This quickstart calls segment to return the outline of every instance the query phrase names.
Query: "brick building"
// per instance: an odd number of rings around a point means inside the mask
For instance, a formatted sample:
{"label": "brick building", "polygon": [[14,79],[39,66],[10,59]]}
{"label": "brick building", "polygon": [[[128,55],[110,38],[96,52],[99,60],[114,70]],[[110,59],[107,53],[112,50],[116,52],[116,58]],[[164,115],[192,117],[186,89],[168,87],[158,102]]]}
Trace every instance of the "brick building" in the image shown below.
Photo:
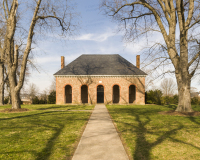
{"label": "brick building", "polygon": [[87,103],[91,104],[100,103],[110,104],[114,103],[123,104],[145,104],[145,81],[146,73],[139,69],[140,65],[139,58],[141,57],[137,56],[137,67],[132,64],[118,54],[111,55],[82,55],[69,64],[65,66],[64,59],[63,55],[61,58],[61,70],[54,74],[56,78],[56,104],[61,104],[70,103],[74,104]]}

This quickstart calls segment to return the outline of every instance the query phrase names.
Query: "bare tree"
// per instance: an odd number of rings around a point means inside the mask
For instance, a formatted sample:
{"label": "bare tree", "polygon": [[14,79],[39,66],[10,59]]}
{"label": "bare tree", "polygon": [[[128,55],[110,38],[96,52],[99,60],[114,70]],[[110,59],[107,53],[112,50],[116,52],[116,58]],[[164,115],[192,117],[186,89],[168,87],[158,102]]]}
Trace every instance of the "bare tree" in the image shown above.
{"label": "bare tree", "polygon": [[[73,14],[69,10],[68,0],[25,0],[19,4],[18,0],[3,0],[0,4],[1,8],[0,12],[1,16],[1,20],[6,26],[6,33],[4,39],[3,47],[1,54],[1,60],[7,68],[8,77],[12,100],[12,108],[15,109],[21,108],[19,94],[24,82],[25,72],[27,64],[28,57],[32,49],[31,46],[35,36],[34,32],[41,33],[48,31],[58,31],[57,28],[61,28],[60,34],[63,36],[69,35],[71,32],[71,28],[73,28],[72,21]],[[26,29],[28,21],[27,19],[29,15],[32,15],[27,32],[23,32],[24,36],[24,45],[22,46],[17,45],[16,38],[19,36],[23,29]],[[25,48],[22,54],[22,60],[20,66],[18,60],[20,55],[19,52],[23,47]],[[20,69],[19,77],[17,79],[17,71],[19,65]],[[20,27],[24,24],[25,22],[25,27]]]}
{"label": "bare tree", "polygon": [[156,89],[156,86],[154,84],[154,79],[152,73],[151,75],[151,70],[145,69],[143,69],[144,72],[148,74],[146,78],[145,79],[145,91],[152,90]]}
{"label": "bare tree", "polygon": [[33,83],[31,83],[30,85],[29,83],[27,94],[28,92],[29,98],[31,98],[32,99],[38,95],[38,90],[39,90],[37,86]]}
{"label": "bare tree", "polygon": [[118,21],[121,26],[123,25],[125,30],[125,38],[132,41],[138,38],[143,36],[147,36],[152,33],[156,32],[161,34],[164,40],[164,44],[157,42],[153,47],[157,46],[161,47],[164,52],[163,57],[156,57],[161,59],[161,62],[167,61],[167,62],[171,61],[173,65],[177,83],[178,88],[179,100],[178,106],[176,111],[181,111],[192,112],[191,104],[190,91],[191,79],[194,75],[198,67],[200,58],[200,54],[199,49],[195,51],[191,50],[191,46],[195,45],[195,42],[198,46],[200,14],[199,15],[200,4],[199,0],[133,0],[129,1],[125,0],[103,0],[103,5],[107,14],[111,15],[114,19]]}
{"label": "bare tree", "polygon": [[43,103],[47,103],[48,99],[48,93],[46,89],[45,90],[44,89],[40,95],[40,99],[41,99],[45,102]]}
{"label": "bare tree", "polygon": [[[4,105],[4,77],[2,76],[0,78],[0,105]],[[1,61],[0,63],[0,75],[2,75],[4,74],[4,65]]]}
{"label": "bare tree", "polygon": [[166,78],[164,79],[163,79],[160,86],[164,96],[172,96],[174,93],[176,89],[176,85],[172,78]]}
{"label": "bare tree", "polygon": [[2,45],[5,34],[5,25],[1,23],[0,24],[0,75],[3,75],[1,76],[0,77],[0,105],[4,105],[4,64],[1,59],[3,58],[2,50],[3,44]]}

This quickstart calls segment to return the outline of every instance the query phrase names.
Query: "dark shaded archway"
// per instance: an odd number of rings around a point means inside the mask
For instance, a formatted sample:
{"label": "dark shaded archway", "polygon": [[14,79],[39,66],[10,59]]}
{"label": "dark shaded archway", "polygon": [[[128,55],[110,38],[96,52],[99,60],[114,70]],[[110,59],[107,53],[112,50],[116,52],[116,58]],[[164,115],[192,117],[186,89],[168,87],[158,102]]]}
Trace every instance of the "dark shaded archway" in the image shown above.
{"label": "dark shaded archway", "polygon": [[114,85],[113,88],[113,103],[119,103],[120,93],[120,89],[118,85]]}
{"label": "dark shaded archway", "polygon": [[72,87],[70,85],[66,85],[65,88],[65,103],[72,103]]}
{"label": "dark shaded archway", "polygon": [[98,85],[97,88],[97,103],[104,103],[104,89],[103,85]]}
{"label": "dark shaded archway", "polygon": [[82,85],[81,88],[81,99],[82,103],[88,103],[88,86],[86,85]]}
{"label": "dark shaded archway", "polygon": [[134,103],[134,102],[136,99],[136,89],[135,85],[130,85],[129,88],[129,103]]}

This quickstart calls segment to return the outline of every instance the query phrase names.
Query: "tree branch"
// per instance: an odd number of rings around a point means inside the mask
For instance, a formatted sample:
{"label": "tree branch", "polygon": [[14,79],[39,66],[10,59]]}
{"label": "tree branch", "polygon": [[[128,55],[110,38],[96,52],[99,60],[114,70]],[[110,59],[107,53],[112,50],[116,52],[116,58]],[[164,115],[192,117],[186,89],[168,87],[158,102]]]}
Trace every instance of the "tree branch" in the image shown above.
{"label": "tree branch", "polygon": [[200,59],[199,58],[195,68],[193,70],[189,75],[191,79],[195,73],[196,70],[199,64]]}
{"label": "tree branch", "polygon": [[26,68],[27,63],[27,59],[30,51],[31,50],[31,46],[32,40],[34,34],[33,31],[36,24],[37,19],[36,19],[39,9],[40,5],[42,0],[38,0],[37,3],[37,5],[35,9],[31,24],[29,30],[27,43],[26,48],[24,52],[24,54],[23,58],[20,72],[19,81],[16,87],[18,91],[22,86],[24,81],[24,76]]}
{"label": "tree branch", "polygon": [[168,1],[166,4],[166,0],[165,0],[164,4],[165,2],[165,6],[161,0],[157,0],[163,11],[167,20],[169,25],[171,24],[171,20],[168,14],[170,10],[169,6],[168,5]]}
{"label": "tree branch", "polygon": [[192,59],[188,64],[188,67],[190,67],[195,60],[200,56],[200,50]]}
{"label": "tree branch", "polygon": [[141,0],[139,1],[128,4],[125,4],[123,5],[115,11],[114,12],[113,16],[118,13],[121,9],[127,6],[133,6],[137,4],[142,5],[144,7],[149,9],[153,14],[162,33],[165,41],[168,46],[169,44],[169,42],[167,33],[163,25],[160,17],[157,11],[148,3],[144,0]]}
{"label": "tree branch", "polygon": [[148,15],[152,15],[154,13],[144,13],[146,14],[142,14],[138,16],[134,17],[122,18],[121,17],[122,20],[131,19],[135,19]]}
{"label": "tree branch", "polygon": [[189,3],[189,9],[188,16],[186,22],[186,30],[188,28],[190,23],[192,19],[194,8],[194,0],[190,0]]}
{"label": "tree branch", "polygon": [[[3,0],[3,7],[5,16],[4,16],[6,20],[7,20],[10,14],[9,7],[8,9],[8,4],[7,0]],[[5,8],[5,4],[6,2],[6,6]]]}
{"label": "tree branch", "polygon": [[61,26],[63,31],[65,31],[69,30],[69,26],[70,26],[69,24],[67,28],[65,28],[61,20],[62,19],[58,17],[54,15],[55,16],[48,15],[50,16],[38,16],[36,17],[37,21],[39,19],[44,19],[42,20],[49,18],[53,18],[59,21],[60,25]]}
{"label": "tree branch", "polygon": [[188,27],[187,26],[187,30],[188,30],[198,23],[200,22],[200,19],[196,21]]}

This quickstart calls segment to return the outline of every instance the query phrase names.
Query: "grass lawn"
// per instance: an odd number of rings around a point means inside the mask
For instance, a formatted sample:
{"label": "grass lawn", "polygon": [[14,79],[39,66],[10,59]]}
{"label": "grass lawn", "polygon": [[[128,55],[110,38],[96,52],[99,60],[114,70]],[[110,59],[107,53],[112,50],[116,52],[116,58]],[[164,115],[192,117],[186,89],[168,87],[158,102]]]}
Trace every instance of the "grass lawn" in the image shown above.
{"label": "grass lawn", "polygon": [[[113,120],[126,147],[129,155],[131,159],[138,160],[148,160],[153,159],[164,160],[168,159],[173,160],[195,160],[200,159],[200,116],[196,117],[184,116],[178,116],[162,115],[157,112],[164,111],[168,111],[176,108],[175,105],[164,106],[152,105],[126,105],[128,106],[120,105],[107,105],[107,107]],[[200,106],[193,106],[193,110],[200,111]]]}
{"label": "grass lawn", "polygon": [[[16,113],[4,113],[0,112],[0,159],[7,160],[11,159],[36,160],[56,160],[69,159],[73,153],[76,146],[86,124],[91,112],[75,111],[69,111],[72,110],[92,110],[95,106],[61,105],[22,105],[22,108],[27,108],[31,111]],[[0,106],[0,110],[7,108],[11,108],[11,106]]]}

